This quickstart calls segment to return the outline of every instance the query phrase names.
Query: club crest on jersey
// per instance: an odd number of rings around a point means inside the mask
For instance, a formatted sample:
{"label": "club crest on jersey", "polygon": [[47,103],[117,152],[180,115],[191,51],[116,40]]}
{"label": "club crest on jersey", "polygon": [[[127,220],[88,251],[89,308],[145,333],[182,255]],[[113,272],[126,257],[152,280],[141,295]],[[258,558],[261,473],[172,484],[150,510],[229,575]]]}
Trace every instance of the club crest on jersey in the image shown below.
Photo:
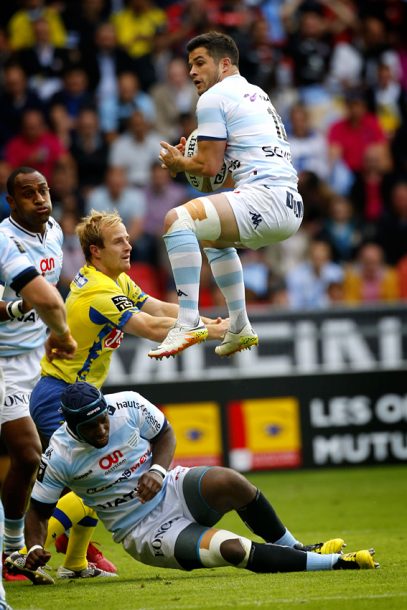
{"label": "club crest on jersey", "polygon": [[119,296],[112,297],[112,301],[117,309],[121,312],[132,307],[133,307],[133,302],[127,297],[123,295],[119,295]]}

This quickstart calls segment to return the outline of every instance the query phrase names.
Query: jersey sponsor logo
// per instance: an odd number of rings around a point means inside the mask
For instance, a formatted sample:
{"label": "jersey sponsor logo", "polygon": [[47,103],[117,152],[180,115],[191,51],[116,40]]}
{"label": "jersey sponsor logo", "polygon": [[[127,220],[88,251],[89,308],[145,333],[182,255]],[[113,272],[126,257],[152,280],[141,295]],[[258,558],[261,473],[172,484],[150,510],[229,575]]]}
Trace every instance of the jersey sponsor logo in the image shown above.
{"label": "jersey sponsor logo", "polygon": [[112,487],[117,484],[125,481],[132,477],[133,473],[137,471],[143,463],[144,463],[148,460],[151,454],[151,450],[147,450],[139,459],[136,463],[122,473],[119,478],[112,482],[112,483],[97,487],[88,488],[86,492],[91,495],[104,491]]}
{"label": "jersey sponsor logo", "polygon": [[117,309],[121,312],[134,306],[133,302],[127,297],[123,295],[119,295],[121,296],[116,296],[111,299]]}
{"label": "jersey sponsor logo", "polygon": [[287,159],[285,160],[291,161],[291,152],[282,150],[279,146],[262,146],[262,150],[266,153],[265,156],[268,157],[272,157],[276,156],[277,157]]}
{"label": "jersey sponsor logo", "polygon": [[119,462],[119,458],[123,458],[123,453],[119,450],[117,450],[112,453],[106,456],[105,456],[99,460],[99,465],[103,470],[107,470],[111,468],[111,467]]}
{"label": "jersey sponsor logo", "polygon": [[99,509],[105,509],[114,508],[133,499],[137,496],[137,487],[120,497],[102,504],[99,504],[94,508]]}
{"label": "jersey sponsor logo", "polygon": [[143,404],[136,402],[138,401],[126,401],[120,402],[116,401],[115,406],[111,405],[108,406],[108,411],[110,416],[114,414],[116,410],[119,410],[125,408],[141,408]]}
{"label": "jersey sponsor logo", "polygon": [[150,413],[146,407],[142,405],[137,405],[140,410],[141,410],[146,423],[150,425],[154,430],[158,432],[160,431],[162,426],[156,417]]}
{"label": "jersey sponsor logo", "polygon": [[87,478],[93,472],[91,468],[90,470],[77,476],[73,477],[74,480],[81,480]]}
{"label": "jersey sponsor logo", "polygon": [[37,480],[40,482],[42,482],[44,478],[45,473],[47,466],[47,464],[42,460],[41,459],[37,474]]}
{"label": "jersey sponsor logo", "polygon": [[48,258],[41,259],[41,260],[39,264],[40,270],[43,274],[44,273],[51,271],[56,268],[55,267],[55,259],[52,257]]}
{"label": "jersey sponsor logo", "polygon": [[124,334],[121,330],[117,329],[114,329],[105,337],[104,342],[104,348],[115,349],[117,349],[120,345],[123,338]]}
{"label": "jersey sponsor logo", "polygon": [[27,323],[35,323],[39,318],[39,317],[35,310],[31,310],[30,312],[21,316],[16,318],[17,321]]}

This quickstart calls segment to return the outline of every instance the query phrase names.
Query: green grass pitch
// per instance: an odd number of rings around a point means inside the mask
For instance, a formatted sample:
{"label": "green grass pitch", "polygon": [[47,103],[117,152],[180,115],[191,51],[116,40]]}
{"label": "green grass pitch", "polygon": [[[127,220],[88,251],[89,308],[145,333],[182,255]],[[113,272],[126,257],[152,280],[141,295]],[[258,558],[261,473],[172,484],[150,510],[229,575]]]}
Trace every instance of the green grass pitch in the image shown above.
{"label": "green grass pitch", "polygon": [[[292,610],[297,609],[328,610],[395,610],[407,608],[407,466],[393,466],[252,474],[249,478],[258,485],[272,502],[283,521],[302,542],[311,543],[338,536],[346,539],[348,551],[372,547],[376,548],[376,558],[381,564],[381,570],[361,571],[345,571],[260,575],[232,568],[198,570],[188,573],[176,570],[157,569],[139,564],[124,552],[121,546],[113,543],[108,533],[99,525],[94,538],[102,543],[105,554],[118,565],[120,578],[97,581],[62,581],[55,586],[37,587],[28,582],[6,583],[7,597],[14,610],[256,610]],[[250,535],[236,514],[230,514],[221,521],[224,527],[245,535]],[[50,562],[54,569],[59,565],[61,557],[55,554]]]}

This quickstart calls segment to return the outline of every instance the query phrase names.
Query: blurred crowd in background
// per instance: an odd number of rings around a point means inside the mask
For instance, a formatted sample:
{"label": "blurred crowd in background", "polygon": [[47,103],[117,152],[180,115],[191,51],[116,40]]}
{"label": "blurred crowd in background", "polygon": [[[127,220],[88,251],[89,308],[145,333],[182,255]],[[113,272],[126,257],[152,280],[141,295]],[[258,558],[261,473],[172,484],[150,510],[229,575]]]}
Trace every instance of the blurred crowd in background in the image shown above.
{"label": "blurred crowd in background", "polygon": [[[5,197],[5,182],[12,169],[21,165],[33,166],[48,178],[56,217],[65,233],[64,266],[59,289],[66,296],[71,279],[84,261],[74,229],[80,217],[92,209],[119,211],[127,227],[133,248],[130,274],[149,294],[168,300],[176,299],[161,235],[165,211],[197,195],[181,174],[174,181],[158,162],[161,139],[175,143],[195,129],[196,93],[188,75],[185,52],[186,40],[212,28],[232,35],[240,48],[240,73],[265,90],[285,122],[305,207],[304,223],[297,235],[282,243],[255,251],[241,251],[248,303],[304,310],[344,304],[389,303],[407,299],[407,2],[401,0],[95,0],[16,0],[0,3],[0,219],[10,214]],[[223,300],[204,265],[201,294],[201,307],[222,306]]]}

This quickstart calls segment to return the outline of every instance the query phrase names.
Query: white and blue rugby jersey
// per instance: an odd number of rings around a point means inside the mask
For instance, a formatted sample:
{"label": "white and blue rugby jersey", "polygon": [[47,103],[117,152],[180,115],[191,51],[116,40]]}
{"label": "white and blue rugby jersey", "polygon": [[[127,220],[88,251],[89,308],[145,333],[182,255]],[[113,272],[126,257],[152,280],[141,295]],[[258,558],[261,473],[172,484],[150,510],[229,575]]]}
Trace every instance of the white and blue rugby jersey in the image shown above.
{"label": "white and blue rugby jersey", "polygon": [[251,84],[241,75],[237,74],[224,78],[200,96],[197,106],[198,139],[216,139],[227,140],[225,159],[234,179],[236,187],[250,183],[267,183],[283,187],[297,187],[297,174],[291,162],[291,153],[284,126],[269,97],[260,87]]}
{"label": "white and blue rugby jersey", "polygon": [[[62,250],[63,234],[59,225],[52,217],[48,220],[45,234],[33,233],[23,228],[9,217],[0,224],[0,230],[11,238],[15,238],[23,245],[32,264],[37,270],[51,284],[56,285],[59,279],[62,265]],[[15,320],[0,322],[0,356],[6,357],[20,355],[44,345],[46,337],[46,327],[34,309]],[[2,298],[6,301],[18,299],[18,295],[11,285],[6,282],[4,293]]]}
{"label": "white and blue rugby jersey", "polygon": [[136,490],[140,476],[152,466],[152,456],[150,442],[163,428],[166,424],[165,416],[160,410],[137,392],[127,391],[104,396],[109,406],[110,424],[110,435],[108,445],[100,450],[71,436],[64,423],[51,437],[49,446],[42,459],[32,494],[34,499],[43,503],[56,503],[64,487],[68,487],[84,500],[87,505],[95,510],[107,529],[112,532],[115,541],[119,543],[134,526],[157,506],[163,498],[166,481],[158,494],[151,500],[143,504],[137,499]]}

